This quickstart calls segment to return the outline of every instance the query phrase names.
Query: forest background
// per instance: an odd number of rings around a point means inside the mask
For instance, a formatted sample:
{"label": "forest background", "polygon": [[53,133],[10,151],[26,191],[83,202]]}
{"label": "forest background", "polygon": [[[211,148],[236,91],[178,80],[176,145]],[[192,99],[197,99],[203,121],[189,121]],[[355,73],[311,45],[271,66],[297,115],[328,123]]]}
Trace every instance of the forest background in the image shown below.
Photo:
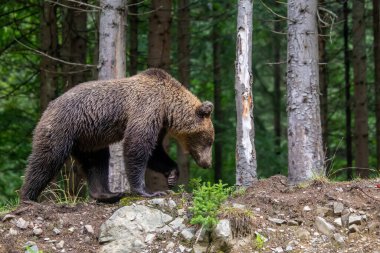
{"label": "forest background", "polygon": [[[98,53],[98,43],[99,1],[47,1],[30,0],[26,1],[3,1],[0,7],[0,204],[17,197],[17,190],[21,187],[22,179],[28,156],[31,150],[32,132],[46,103],[42,97],[53,99],[78,82],[97,79]],[[168,32],[170,36],[169,50],[170,60],[163,67],[180,80],[180,63],[188,57],[189,89],[203,100],[213,101],[215,106],[214,121],[216,132],[214,163],[212,170],[201,170],[191,161],[190,177],[201,177],[206,181],[222,180],[230,185],[235,183],[236,112],[234,83],[235,79],[235,50],[237,5],[235,1],[173,0],[170,4]],[[256,0],[253,4],[253,95],[258,178],[262,178],[277,174],[287,174],[286,60],[287,36],[287,2]],[[353,33],[352,28],[351,1],[318,1],[321,113],[326,161],[327,175],[336,180],[350,179],[356,175],[352,173],[355,163],[355,146],[352,139],[355,135],[353,125],[353,101],[355,97],[352,70]],[[149,67],[149,31],[154,28],[149,21],[157,10],[153,5],[153,1],[128,1],[127,40],[127,77]],[[365,45],[367,69],[366,76],[368,123],[368,155],[371,175],[377,175],[376,134],[376,102],[374,61],[373,6],[370,1],[365,1]],[[181,25],[183,19],[183,2],[187,3],[189,27],[185,31]],[[51,94],[46,94],[46,72],[56,86],[48,90]],[[44,37],[46,26],[51,21],[57,25],[49,28],[54,37]],[[186,37],[189,41],[188,48],[180,48],[181,42]],[[53,16],[43,16],[47,8],[53,11]],[[172,145],[170,152],[172,157],[176,157],[176,149]]]}

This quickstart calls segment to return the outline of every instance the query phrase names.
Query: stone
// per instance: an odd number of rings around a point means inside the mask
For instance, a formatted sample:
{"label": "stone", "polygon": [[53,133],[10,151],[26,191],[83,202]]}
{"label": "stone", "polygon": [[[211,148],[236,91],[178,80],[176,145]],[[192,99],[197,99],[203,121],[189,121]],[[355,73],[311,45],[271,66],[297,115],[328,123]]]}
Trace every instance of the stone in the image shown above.
{"label": "stone", "polygon": [[39,252],[39,250],[35,242],[29,241],[27,241],[24,246],[25,250],[26,250],[25,253],[38,252]]}
{"label": "stone", "polygon": [[308,212],[312,210],[309,206],[305,206],[303,209],[304,212]]}
{"label": "stone", "polygon": [[169,223],[169,225],[172,229],[177,230],[181,230],[185,228],[186,227],[184,223],[184,219],[180,217],[177,217],[176,219]]}
{"label": "stone", "polygon": [[316,217],[315,224],[318,230],[319,231],[325,235],[328,236],[332,236],[334,231],[335,231],[335,227],[324,219],[325,218],[320,217]]}
{"label": "stone", "polygon": [[179,245],[178,247],[181,253],[184,252],[185,252],[186,249],[187,248],[182,245]]}
{"label": "stone", "polygon": [[269,217],[268,220],[278,225],[280,225],[286,223],[286,221],[282,219],[275,218]]}
{"label": "stone", "polygon": [[350,213],[348,213],[350,212],[346,213],[341,216],[342,224],[343,227],[348,227],[349,223],[349,221]]}
{"label": "stone", "polygon": [[194,237],[194,233],[192,229],[188,228],[185,229],[181,231],[181,236],[188,242],[190,242]]}
{"label": "stone", "polygon": [[177,206],[176,202],[174,200],[170,199],[169,199],[167,203],[168,207],[172,209],[176,208]]}
{"label": "stone", "polygon": [[293,251],[293,246],[291,245],[287,245],[285,249],[286,252],[289,252]]}
{"label": "stone", "polygon": [[232,206],[233,208],[242,209],[244,210],[246,206],[242,204],[237,203],[233,203]]}
{"label": "stone", "polygon": [[56,247],[62,249],[64,247],[64,243],[66,243],[62,240],[56,244]]}
{"label": "stone", "polygon": [[56,235],[59,235],[61,232],[61,230],[55,227],[54,226],[53,231]]}
{"label": "stone", "polygon": [[288,226],[298,226],[299,224],[297,221],[293,220],[288,220],[287,223]]}
{"label": "stone", "polygon": [[349,233],[355,233],[360,232],[360,229],[358,225],[354,224],[353,224],[349,226]]}
{"label": "stone", "polygon": [[41,228],[37,227],[36,226],[33,230],[33,234],[39,236],[37,235],[41,235],[43,232],[43,230]]}
{"label": "stone", "polygon": [[179,216],[182,216],[186,214],[185,209],[182,208],[177,210]]}
{"label": "stone", "polygon": [[359,225],[361,225],[362,221],[362,216],[360,215],[353,214],[349,216],[348,220],[348,224],[350,225],[354,224]]}
{"label": "stone", "polygon": [[152,244],[156,236],[155,234],[150,233],[146,235],[148,236],[145,237],[145,241],[144,242],[148,244]]}
{"label": "stone", "polygon": [[344,238],[341,234],[337,233],[334,233],[333,236],[335,240],[336,241],[340,244],[343,245],[345,243],[345,239]]}
{"label": "stone", "polygon": [[71,233],[73,233],[75,229],[74,227],[70,227],[69,229],[68,227],[68,231]]}
{"label": "stone", "polygon": [[224,220],[220,220],[216,226],[212,234],[213,239],[216,240],[221,239],[222,241],[226,241],[230,239],[232,239],[232,233],[231,228],[230,221],[226,219],[222,219]]}
{"label": "stone", "polygon": [[296,230],[295,234],[298,239],[303,241],[311,239],[310,238],[310,232],[304,228],[300,228]]}
{"label": "stone", "polygon": [[16,229],[12,228],[10,228],[9,231],[9,235],[12,235],[13,236],[18,234],[18,231]]}
{"label": "stone", "polygon": [[29,222],[25,221],[23,218],[19,218],[16,222],[15,224],[18,228],[22,229],[26,229],[29,225]]}
{"label": "stone", "polygon": [[90,234],[94,234],[94,230],[92,226],[93,225],[85,225],[84,228],[84,232]]}
{"label": "stone", "polygon": [[283,253],[284,251],[282,247],[275,247],[277,248],[273,249],[273,252],[278,253]]}
{"label": "stone", "polygon": [[343,203],[339,202],[333,202],[333,212],[335,216],[341,215],[343,210],[344,210],[344,206]]}
{"label": "stone", "polygon": [[342,218],[337,218],[335,219],[334,220],[334,224],[338,225],[338,226],[342,227]]}
{"label": "stone", "polygon": [[208,242],[209,240],[209,233],[205,230],[207,229],[200,228],[196,233],[195,235],[196,239],[196,241],[203,242]]}

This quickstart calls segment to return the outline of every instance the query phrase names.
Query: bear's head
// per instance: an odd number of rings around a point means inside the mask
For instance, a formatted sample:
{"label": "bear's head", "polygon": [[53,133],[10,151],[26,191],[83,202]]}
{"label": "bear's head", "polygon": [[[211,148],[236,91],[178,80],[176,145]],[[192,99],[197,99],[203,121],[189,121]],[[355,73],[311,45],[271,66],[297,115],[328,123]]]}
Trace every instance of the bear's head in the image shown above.
{"label": "bear's head", "polygon": [[213,105],[210,101],[205,101],[196,107],[192,114],[186,117],[189,124],[187,124],[186,130],[178,132],[177,139],[186,153],[189,153],[200,167],[207,168],[211,167],[212,163],[212,145],[214,141],[214,128],[211,119],[211,114],[213,109]]}

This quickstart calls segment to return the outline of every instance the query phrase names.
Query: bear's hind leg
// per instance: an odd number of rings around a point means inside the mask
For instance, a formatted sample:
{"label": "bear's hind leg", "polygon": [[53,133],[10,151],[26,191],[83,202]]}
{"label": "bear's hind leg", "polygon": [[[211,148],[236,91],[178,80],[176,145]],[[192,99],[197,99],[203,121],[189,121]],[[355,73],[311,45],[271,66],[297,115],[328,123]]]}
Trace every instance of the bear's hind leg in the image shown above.
{"label": "bear's hind leg", "polygon": [[87,180],[89,191],[90,196],[94,199],[101,202],[112,203],[119,201],[126,193],[114,193],[109,190],[108,176],[109,168],[108,170],[110,153],[108,147],[103,149],[92,152],[74,152],[75,157],[81,165],[83,169],[87,176]]}
{"label": "bear's hind leg", "polygon": [[70,152],[70,148],[66,145],[57,145],[53,146],[48,145],[44,146],[37,146],[33,147],[33,151],[29,157],[23,186],[21,190],[21,200],[29,200],[36,201],[39,195],[54,178],[62,167],[65,161],[68,157]]}

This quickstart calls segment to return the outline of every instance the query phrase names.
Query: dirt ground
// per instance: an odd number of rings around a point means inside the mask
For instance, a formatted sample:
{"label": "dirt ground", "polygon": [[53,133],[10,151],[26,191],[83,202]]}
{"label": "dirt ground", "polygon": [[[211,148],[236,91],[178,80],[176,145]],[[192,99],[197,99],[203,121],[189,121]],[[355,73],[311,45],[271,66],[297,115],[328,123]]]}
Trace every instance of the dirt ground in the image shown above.
{"label": "dirt ground", "polygon": [[[380,180],[366,180],[338,183],[315,181],[309,185],[290,188],[286,185],[286,177],[280,176],[275,176],[268,179],[259,181],[242,195],[228,200],[228,202],[241,204],[254,213],[254,220],[251,231],[258,232],[269,240],[256,252],[281,252],[279,246],[284,250],[291,245],[291,252],[356,252],[371,253],[380,252],[380,227],[370,231],[369,226],[380,222]],[[28,241],[36,244],[44,253],[51,252],[96,252],[100,247],[97,239],[100,226],[120,206],[116,204],[100,204],[95,202],[81,203],[73,207],[44,202],[40,203],[22,205],[9,216],[2,215],[0,225],[0,252],[25,252],[24,247]],[[350,233],[347,228],[336,228],[338,232],[346,238],[344,243],[340,244],[318,232],[315,226],[315,222],[319,208],[329,206],[333,201],[342,203],[350,212],[365,215],[367,219],[361,223],[357,232]],[[310,232],[309,238],[304,239],[296,237],[297,232],[300,228],[304,228]],[[268,220],[270,218],[276,218],[287,221],[281,225]],[[332,223],[336,217],[324,217],[328,222]],[[246,250],[242,247],[240,252],[253,252]],[[20,218],[28,224],[23,223]],[[294,224],[289,224],[291,220]]]}

